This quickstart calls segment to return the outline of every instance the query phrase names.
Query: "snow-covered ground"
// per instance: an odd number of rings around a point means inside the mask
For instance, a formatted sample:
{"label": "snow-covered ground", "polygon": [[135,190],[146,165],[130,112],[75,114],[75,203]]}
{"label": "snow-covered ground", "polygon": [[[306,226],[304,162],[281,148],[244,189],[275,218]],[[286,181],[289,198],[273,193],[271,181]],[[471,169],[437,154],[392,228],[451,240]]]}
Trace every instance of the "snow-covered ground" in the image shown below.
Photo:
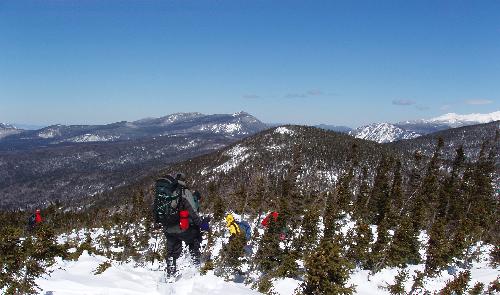
{"label": "snow-covered ground", "polygon": [[[221,277],[217,277],[210,271],[205,275],[201,275],[198,270],[190,266],[187,251],[181,256],[178,262],[181,275],[177,281],[172,283],[164,283],[164,272],[165,264],[160,262],[138,264],[132,261],[128,262],[111,261],[106,257],[93,254],[89,255],[85,250],[77,261],[70,261],[57,259],[56,264],[51,267],[50,272],[35,281],[41,289],[40,293],[45,295],[82,294],[96,295],[105,294],[111,295],[144,294],[179,294],[194,295],[221,294],[244,295],[260,294],[249,286],[241,283],[227,282]],[[382,288],[392,283],[400,268],[386,268],[374,275],[365,270],[355,269],[348,284],[355,285],[356,294],[365,295],[390,294]],[[470,270],[471,274],[470,288],[477,282],[482,282],[487,286],[500,275],[500,270],[489,265],[489,254],[492,249],[492,245],[482,245],[478,244],[474,250],[481,250],[481,254]],[[283,295],[292,295],[302,282],[293,278],[273,279],[273,289],[276,294]],[[439,276],[431,279],[427,278],[424,282],[425,289],[432,292],[441,290],[454,276],[443,270]],[[408,266],[409,280],[405,283],[406,291],[410,290],[415,272],[424,270],[424,264]],[[84,230],[60,236],[58,240],[61,244],[69,240],[83,240],[85,236]],[[212,251],[212,258],[217,256],[227,238],[227,234],[222,238],[217,239]],[[344,236],[355,224],[348,217],[342,225],[341,230]],[[96,241],[105,233],[103,229],[93,229],[91,233],[92,240]],[[110,262],[111,266],[100,274],[96,274],[96,270],[103,262]],[[165,242],[161,236],[159,240],[151,239],[149,244],[156,246]],[[427,236],[423,233],[420,238],[421,242],[425,242]],[[253,220],[250,224],[254,227],[261,221]],[[124,250],[119,248],[113,248],[113,252],[119,252]],[[233,214],[237,220],[241,219],[241,215]],[[376,228],[372,228],[376,237]],[[457,273],[464,270],[458,268]],[[202,248],[207,243],[205,239]],[[259,229],[260,235],[264,231]],[[298,264],[302,268],[302,263]]]}
{"label": "snow-covered ground", "polygon": [[176,294],[180,295],[185,294],[237,294],[246,295],[261,294],[243,285],[225,281],[221,278],[214,276],[212,272],[202,276],[196,270],[187,268],[181,271],[182,276],[178,281],[171,283],[165,283],[163,277],[163,266],[157,263],[143,266],[136,266],[133,262],[121,264],[117,262],[112,262],[112,266],[99,275],[94,274],[97,267],[108,259],[102,256],[90,255],[85,251],[80,257],[78,261],[64,261],[59,259],[56,264],[52,267],[53,271],[50,275],[46,275],[35,282],[41,287],[41,294],[67,295],[78,294],[97,294],[120,295],[149,294],[153,295]]}
{"label": "snow-covered ground", "polygon": [[[90,255],[85,251],[77,261],[65,261],[58,259],[56,264],[52,268],[53,272],[35,281],[41,287],[41,294],[65,295],[82,294],[97,295],[104,294],[113,295],[146,294],[157,295],[172,294],[199,295],[216,294],[249,295],[262,294],[250,289],[247,285],[225,281],[211,272],[201,275],[194,269],[188,267],[182,270],[180,279],[172,283],[163,283],[163,264],[149,264],[137,267],[133,262],[125,263],[112,262],[112,266],[101,274],[94,274],[99,264],[109,260],[105,257],[96,255]],[[368,271],[355,271],[349,283],[356,285],[356,294],[367,295],[388,294],[388,292],[380,287],[392,282],[399,269],[393,268],[383,270],[375,275],[370,276]],[[471,270],[471,287],[477,282],[482,282],[486,285],[495,280],[500,273],[498,269],[490,268],[486,259],[475,264]],[[290,278],[273,280],[274,291],[281,295],[291,295],[301,282]],[[444,287],[447,281],[454,278],[444,270],[439,277],[426,281],[425,288],[431,292],[439,290]],[[423,265],[408,267],[410,279],[416,270],[423,271]],[[411,278],[406,285],[407,292],[411,287]]]}

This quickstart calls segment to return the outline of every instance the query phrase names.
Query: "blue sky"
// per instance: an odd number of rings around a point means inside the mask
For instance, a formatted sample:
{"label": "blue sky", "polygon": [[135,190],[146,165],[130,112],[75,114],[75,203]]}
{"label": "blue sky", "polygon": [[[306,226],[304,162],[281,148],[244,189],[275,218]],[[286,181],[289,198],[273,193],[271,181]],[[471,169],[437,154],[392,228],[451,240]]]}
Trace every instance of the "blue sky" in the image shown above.
{"label": "blue sky", "polygon": [[0,121],[44,125],[57,123],[68,124],[94,124],[161,116],[175,112],[229,113],[244,110],[267,122],[289,122],[303,124],[340,124],[355,127],[366,123],[434,117],[447,112],[469,113],[500,110],[500,1],[292,1],[228,1],[68,0],[0,0]]}

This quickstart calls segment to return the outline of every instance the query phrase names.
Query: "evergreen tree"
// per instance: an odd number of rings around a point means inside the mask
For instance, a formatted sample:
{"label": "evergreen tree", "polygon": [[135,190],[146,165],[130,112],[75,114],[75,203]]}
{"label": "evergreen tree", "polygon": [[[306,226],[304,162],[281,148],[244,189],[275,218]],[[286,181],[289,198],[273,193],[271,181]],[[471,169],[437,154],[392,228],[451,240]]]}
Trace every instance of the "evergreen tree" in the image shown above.
{"label": "evergreen tree", "polygon": [[326,199],[326,207],[324,211],[323,218],[324,231],[323,232],[323,240],[329,240],[333,238],[337,229],[336,226],[336,221],[340,219],[340,214],[339,209],[337,205],[335,195],[329,192]]}
{"label": "evergreen tree", "polygon": [[466,291],[468,287],[468,284],[470,280],[470,271],[467,270],[458,274],[453,280],[448,281],[445,287],[439,291],[439,294],[446,295],[460,295],[465,294]]}
{"label": "evergreen tree", "polygon": [[[370,199],[374,206],[373,207],[376,211],[372,213],[372,222],[378,225],[387,217],[389,217],[390,205],[390,186],[389,182],[390,160],[384,156],[381,160],[377,168],[376,175],[375,177]],[[369,204],[369,208],[371,207]]]}
{"label": "evergreen tree", "polygon": [[245,254],[244,247],[246,244],[246,240],[244,234],[236,234],[231,237],[228,243],[224,246],[222,250],[218,261],[216,265],[217,272],[223,274],[227,278],[238,276],[242,274],[241,266],[242,266],[244,254]]}
{"label": "evergreen tree", "polygon": [[390,294],[395,295],[405,295],[407,294],[405,290],[404,283],[408,280],[409,276],[408,275],[408,271],[403,269],[397,272],[399,273],[395,276],[393,284],[389,284],[383,288],[390,292]]}
{"label": "evergreen tree", "polygon": [[448,265],[451,260],[449,249],[450,247],[448,239],[446,233],[446,227],[445,222],[442,218],[438,218],[434,223],[430,231],[425,264],[425,272],[429,275],[435,275],[439,271]]}
{"label": "evergreen tree", "polygon": [[354,209],[354,213],[357,218],[366,220],[368,217],[368,204],[370,200],[370,187],[368,174],[368,170],[366,166],[363,166],[362,170],[359,190],[357,195]]}
{"label": "evergreen tree", "polygon": [[387,263],[391,266],[400,266],[404,267],[408,264],[418,264],[420,261],[420,253],[419,255],[420,244],[418,240],[418,233],[412,225],[412,222],[409,215],[404,215],[400,223],[395,231],[389,250],[388,255],[388,259]]}
{"label": "evergreen tree", "polygon": [[390,241],[389,231],[389,225],[386,218],[384,218],[377,227],[377,240],[373,245],[369,261],[369,266],[374,274],[379,271],[385,267],[387,263],[386,259],[387,257],[387,253]]}
{"label": "evergreen tree", "polygon": [[452,166],[452,170],[449,176],[445,180],[440,190],[439,198],[438,203],[438,216],[443,218],[448,219],[448,215],[451,204],[450,204],[458,194],[458,187],[457,183],[463,167],[465,163],[465,155],[462,146],[457,149],[457,154],[454,161]]}
{"label": "evergreen tree", "polygon": [[274,275],[278,277],[289,278],[297,278],[299,274],[298,265],[296,261],[300,258],[299,252],[288,248],[283,251],[281,259],[280,258],[281,262]]}
{"label": "evergreen tree", "polygon": [[484,287],[484,283],[478,282],[474,285],[474,287],[469,291],[469,295],[479,295],[483,294]]}
{"label": "evergreen tree", "polygon": [[301,286],[301,290],[303,294],[333,294],[353,294],[354,290],[354,286],[347,286],[347,285],[353,266],[348,259],[343,256],[341,245],[335,240],[323,240],[317,248],[305,261],[306,273],[304,282]]}
{"label": "evergreen tree", "polygon": [[269,218],[268,226],[265,231],[259,243],[259,247],[254,258],[254,262],[259,270],[266,274],[270,272],[276,268],[280,263],[280,257],[282,257],[282,250],[280,247],[280,238],[279,240],[280,230],[278,224],[273,218]]}
{"label": "evergreen tree", "polygon": [[299,236],[293,240],[293,249],[305,255],[307,255],[310,249],[314,248],[317,240],[318,232],[318,225],[320,213],[319,209],[317,205],[313,203],[307,209],[304,213],[304,216],[302,220],[301,225]]}
{"label": "evergreen tree", "polygon": [[373,235],[369,225],[362,220],[358,219],[356,223],[355,229],[351,230],[349,236],[353,237],[353,242],[349,249],[348,253],[348,257],[351,261],[355,261],[357,266],[364,269],[368,269],[369,265],[370,250],[373,240]]}
{"label": "evergreen tree", "polygon": [[[442,150],[444,143],[443,139],[439,137],[438,143],[431,159],[428,165],[426,174],[422,182],[420,193],[415,201],[416,208],[414,208],[412,218],[415,224],[414,226],[421,229],[433,224],[436,211],[439,189],[439,174],[441,150]],[[428,224],[425,223],[426,220],[431,222]]]}
{"label": "evergreen tree", "polygon": [[390,224],[394,226],[398,223],[400,217],[400,213],[404,205],[404,197],[402,185],[401,162],[400,160],[397,160],[394,168],[393,177],[393,181],[390,193],[390,199],[392,207],[388,212],[389,216]]}

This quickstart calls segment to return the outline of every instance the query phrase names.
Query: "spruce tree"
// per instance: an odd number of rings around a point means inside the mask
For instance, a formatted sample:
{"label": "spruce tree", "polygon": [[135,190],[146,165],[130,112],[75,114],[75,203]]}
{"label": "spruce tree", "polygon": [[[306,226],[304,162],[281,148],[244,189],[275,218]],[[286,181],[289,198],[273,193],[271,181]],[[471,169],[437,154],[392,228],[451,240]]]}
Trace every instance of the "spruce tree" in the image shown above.
{"label": "spruce tree", "polygon": [[[371,202],[375,211],[372,211],[372,221],[378,226],[384,218],[389,217],[390,205],[390,194],[389,173],[391,164],[389,159],[384,156],[380,161],[377,169],[371,194]],[[369,204],[369,209],[371,206]]]}
{"label": "spruce tree", "polygon": [[401,162],[400,160],[397,160],[394,169],[393,176],[393,180],[390,193],[390,201],[393,204],[386,204],[390,207],[388,211],[390,223],[393,226],[397,224],[399,220],[400,216],[400,211],[401,213],[404,203],[404,197],[402,185]]}
{"label": "spruce tree", "polygon": [[372,248],[369,261],[369,266],[372,271],[372,273],[376,273],[382,269],[387,265],[387,255],[389,244],[391,239],[389,235],[389,225],[387,219],[388,218],[384,218],[377,227],[377,239]]}
{"label": "spruce tree", "polygon": [[468,288],[468,284],[470,280],[471,275],[469,270],[460,273],[452,280],[447,281],[446,286],[438,292],[440,293],[438,294],[447,295],[460,295],[465,294]]}
{"label": "spruce tree", "polygon": [[270,272],[276,268],[280,263],[280,257],[282,257],[282,250],[280,247],[280,241],[279,237],[280,233],[280,228],[278,227],[278,223],[274,221],[274,218],[269,218],[268,225],[263,235],[260,240],[258,249],[254,258],[254,262],[259,270],[266,274]]}
{"label": "spruce tree", "polygon": [[246,240],[244,234],[234,234],[231,238],[227,244],[223,248],[220,255],[219,259],[216,264],[217,272],[223,274],[227,278],[238,276],[242,274],[241,266],[242,266],[244,254],[245,254],[244,247],[246,244]]}
{"label": "spruce tree", "polygon": [[399,273],[395,276],[393,284],[386,284],[388,285],[383,288],[386,289],[392,295],[404,295],[408,294],[406,293],[404,285],[407,280],[409,279],[408,271],[403,269],[397,272]]}
{"label": "spruce tree", "polygon": [[420,261],[420,253],[419,255],[420,244],[418,240],[418,232],[416,232],[409,215],[405,215],[402,219],[395,232],[389,249],[387,262],[389,266],[399,266],[404,267],[409,264],[418,264]]}
{"label": "spruce tree", "polygon": [[305,255],[314,247],[317,240],[318,232],[318,226],[320,211],[317,205],[313,203],[305,210],[301,225],[299,236],[293,240],[293,249]]}
{"label": "spruce tree", "polygon": [[363,269],[369,269],[370,248],[372,244],[373,240],[373,235],[369,225],[359,218],[356,222],[354,229],[350,231],[350,235],[348,235],[352,237],[352,243],[350,247],[348,252],[348,256],[351,261],[355,261],[356,265]]}
{"label": "spruce tree", "polygon": [[351,294],[355,291],[354,286],[347,286],[347,285],[353,266],[348,259],[343,256],[341,245],[335,240],[323,240],[317,248],[305,261],[306,272],[305,279],[301,287],[301,292],[304,294],[320,295],[318,294]]}
{"label": "spruce tree", "polygon": [[356,218],[361,219],[368,219],[368,204],[370,200],[370,187],[368,174],[368,170],[366,166],[363,166],[361,175],[359,191],[356,197],[354,212]]}
{"label": "spruce tree", "polygon": [[443,218],[438,218],[434,223],[429,233],[429,238],[426,256],[425,267],[425,271],[428,275],[432,276],[442,269],[446,267],[451,260],[449,249],[450,247],[448,239],[446,233],[446,226],[445,222]]}

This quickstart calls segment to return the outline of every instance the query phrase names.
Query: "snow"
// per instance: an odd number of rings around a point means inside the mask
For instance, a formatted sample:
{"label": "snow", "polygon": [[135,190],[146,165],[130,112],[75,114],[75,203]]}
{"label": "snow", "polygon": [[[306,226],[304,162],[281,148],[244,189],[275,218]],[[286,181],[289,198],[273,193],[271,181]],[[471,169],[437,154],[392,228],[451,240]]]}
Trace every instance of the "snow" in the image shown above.
{"label": "snow", "polygon": [[138,267],[132,263],[122,263],[112,262],[112,266],[99,275],[94,274],[97,267],[108,259],[102,256],[89,255],[85,250],[77,261],[64,261],[58,259],[51,275],[37,279],[36,283],[41,287],[42,294],[52,291],[54,295],[93,294],[124,295],[147,294],[155,295],[174,294],[180,295],[223,294],[251,295],[260,294],[244,285],[225,281],[209,272],[204,276],[200,275],[195,269],[184,269],[180,280],[169,284],[162,282],[164,272],[160,269],[164,267],[157,264]]}
{"label": "snow", "polygon": [[294,135],[294,131],[289,129],[286,127],[280,127],[276,128],[274,132],[278,134],[283,134],[283,135],[287,134],[290,135]]}
{"label": "snow", "polygon": [[90,142],[98,142],[113,141],[120,138],[118,137],[120,136],[107,135],[109,136],[104,136],[93,134],[85,134],[79,136],[73,137],[63,141],[66,142],[73,142],[77,143]]}
{"label": "snow", "polygon": [[[189,263],[189,257],[186,248],[178,262],[181,277],[175,283],[164,283],[164,262],[138,264],[132,261],[124,262],[111,261],[106,257],[94,254],[89,255],[85,250],[77,261],[65,261],[60,258],[56,259],[56,264],[51,267],[51,273],[35,280],[41,289],[41,294],[47,294],[50,290],[55,295],[95,294],[124,295],[146,294],[157,295],[171,294],[192,295],[212,294],[253,295],[262,294],[250,289],[251,285],[226,281],[222,278],[215,276],[210,270],[206,275],[202,275],[193,267]],[[366,295],[390,294],[381,287],[392,283],[400,268],[386,268],[375,274],[365,270],[355,269],[352,274],[348,283],[356,286],[355,294]],[[500,275],[500,270],[489,265],[489,253],[494,247],[490,245],[477,244],[473,250],[479,249],[482,253],[478,260],[474,262],[471,269],[470,288],[477,282],[481,282],[487,285]],[[303,281],[291,278],[272,279],[274,293],[281,295],[291,295]],[[424,283],[425,289],[431,292],[438,291],[444,287],[446,282],[454,278],[446,271],[442,271],[439,276],[431,279],[427,278]],[[58,237],[58,242],[63,243],[69,240],[84,240],[87,230],[79,230]],[[211,253],[212,257],[216,257],[228,239],[229,232],[223,230],[223,236],[217,239]],[[348,214],[345,219],[339,222],[339,231],[345,235],[356,224]],[[410,278],[405,285],[407,292],[411,288],[412,277],[417,271],[424,271],[424,264],[412,265],[407,268]],[[89,231],[93,241],[106,234],[105,229],[97,228]],[[111,266],[100,274],[95,274],[96,269],[104,262],[110,262]],[[236,146],[229,151],[236,156],[247,152],[243,147]],[[158,240],[151,238],[148,244],[156,246],[165,242],[161,235]],[[247,220],[253,228],[261,223],[257,218],[253,220]],[[428,238],[422,231],[419,239],[425,244]],[[233,213],[236,220],[247,219],[243,216]],[[142,224],[129,230],[142,230]],[[121,252],[124,248],[114,248],[113,252]],[[319,229],[322,233],[322,222],[320,217]],[[298,261],[299,266],[303,269],[303,261]],[[202,244],[202,250],[207,242],[205,238]],[[258,228],[259,233],[263,235],[263,228]],[[372,225],[372,230],[376,232],[376,227]],[[268,215],[263,213],[262,218]]]}
{"label": "snow", "polygon": [[53,138],[60,135],[60,131],[59,130],[48,128],[50,129],[44,129],[44,130],[39,132],[38,135],[38,137],[46,139]]}
{"label": "snow", "polygon": [[236,167],[250,156],[247,152],[248,148],[243,146],[238,145],[225,152],[226,155],[230,157],[230,159],[224,163],[213,169],[215,170],[212,171],[219,172],[227,172],[232,169]]}
{"label": "snow", "polygon": [[316,173],[317,176],[321,179],[325,181],[330,184],[335,184],[338,178],[338,174],[336,172],[327,170],[317,170]]}
{"label": "snow", "polygon": [[192,112],[190,113],[177,113],[171,114],[167,116],[162,118],[163,119],[162,121],[163,125],[167,125],[184,120],[191,119],[203,116],[205,116],[201,113],[196,112]]}
{"label": "snow", "polygon": [[283,279],[279,279],[273,280],[273,283],[274,289],[278,294],[283,295],[287,295],[294,294],[294,290],[298,288],[302,282],[291,278],[281,278]]}
{"label": "snow", "polygon": [[[181,278],[175,282],[167,284],[162,282],[163,272],[163,265],[158,263],[139,266],[131,262],[124,263],[112,262],[112,266],[99,275],[94,274],[97,267],[109,259],[98,255],[89,255],[85,250],[77,261],[63,261],[60,257],[52,268],[52,273],[36,280],[41,289],[41,294],[52,291],[54,295],[98,294],[121,295],[149,294],[153,295],[174,294],[185,295],[220,294],[249,295],[261,294],[242,284],[226,281],[210,272],[203,276],[194,269],[188,267],[181,271]],[[356,269],[348,283],[356,285],[356,294],[365,295],[389,294],[382,287],[392,282],[400,269],[396,268],[387,268],[371,276],[368,271]],[[484,255],[481,261],[475,264],[471,270],[471,281],[469,285],[471,287],[477,282],[482,282],[486,285],[495,280],[500,271],[489,266]],[[293,294],[294,290],[303,282],[291,278],[273,279],[273,288],[277,294],[284,295]],[[425,281],[425,288],[431,292],[439,290],[444,287],[447,281],[454,278],[444,270],[438,277]],[[423,271],[424,265],[408,266],[409,277],[412,278],[416,271]],[[412,281],[411,279],[405,285],[407,292],[411,287]]]}
{"label": "snow", "polygon": [[452,125],[463,123],[486,123],[494,121],[500,120],[500,110],[495,112],[483,114],[479,113],[475,113],[462,115],[455,113],[448,113],[441,116],[437,117],[427,120],[429,122],[437,122]]}
{"label": "snow", "polygon": [[9,128],[2,129],[0,125],[0,139],[10,135],[17,134],[21,132],[21,130],[14,128],[11,129]]}
{"label": "snow", "polygon": [[246,134],[246,132],[241,132],[243,128],[243,126],[239,123],[228,123],[224,124],[211,124],[202,126],[200,130],[203,131],[210,131],[214,133],[235,134],[235,133],[240,134]]}
{"label": "snow", "polygon": [[410,139],[415,138],[421,135],[411,131],[405,130],[394,125],[389,123],[375,123],[366,126],[360,127],[348,133],[357,138],[375,141],[379,143],[385,143],[403,139]]}

